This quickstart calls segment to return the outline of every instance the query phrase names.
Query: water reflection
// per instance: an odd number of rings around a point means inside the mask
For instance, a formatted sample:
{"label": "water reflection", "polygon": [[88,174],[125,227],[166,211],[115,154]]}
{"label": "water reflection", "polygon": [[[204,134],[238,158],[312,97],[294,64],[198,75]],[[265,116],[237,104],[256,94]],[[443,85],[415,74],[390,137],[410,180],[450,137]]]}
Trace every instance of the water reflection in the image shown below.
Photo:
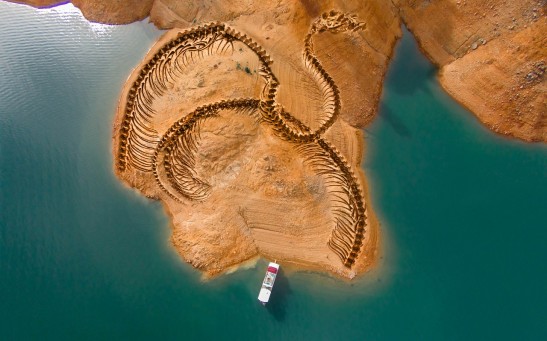
{"label": "water reflection", "polygon": [[266,306],[267,311],[278,321],[284,321],[286,316],[286,309],[289,298],[291,296],[292,292],[288,279],[285,275],[283,270],[281,268],[277,275],[274,288],[271,295],[269,303]]}
{"label": "water reflection", "polygon": [[389,107],[386,102],[383,101],[380,103],[379,116],[385,120],[389,125],[399,136],[407,138],[413,137],[411,132],[405,124]]}
{"label": "water reflection", "polygon": [[[397,63],[391,63],[388,74],[388,87],[401,95],[413,95],[419,90],[429,93],[427,86],[429,79],[433,78],[436,72],[436,68],[428,60],[422,56],[415,39],[406,28],[403,28],[404,34],[400,41],[396,51],[404,51],[405,57],[399,58]],[[392,77],[396,77],[396,81],[389,81]]]}

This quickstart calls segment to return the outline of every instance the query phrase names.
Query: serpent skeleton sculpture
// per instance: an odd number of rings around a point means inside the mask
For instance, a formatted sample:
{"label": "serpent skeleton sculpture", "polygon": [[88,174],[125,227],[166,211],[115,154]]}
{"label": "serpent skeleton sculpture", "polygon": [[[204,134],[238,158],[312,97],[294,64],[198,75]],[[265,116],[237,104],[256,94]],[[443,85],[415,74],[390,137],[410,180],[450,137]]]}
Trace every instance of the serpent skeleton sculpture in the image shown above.
{"label": "serpent skeleton sculpture", "polygon": [[[147,173],[152,173],[160,189],[177,202],[206,200],[212,187],[197,175],[195,155],[200,137],[200,126],[207,120],[217,116],[220,111],[232,111],[252,117],[258,122],[268,125],[277,137],[292,144],[314,171],[325,178],[325,185],[333,201],[334,226],[327,245],[340,259],[346,267],[351,268],[361,250],[366,226],[366,208],[359,182],[348,163],[338,150],[322,136],[339,117],[341,108],[339,89],[332,78],[323,67],[314,53],[313,36],[326,31],[334,33],[364,29],[364,25],[353,17],[332,10],[314,21],[304,41],[304,63],[311,74],[317,79],[324,98],[323,107],[324,115],[317,128],[313,130],[284,110],[277,100],[279,81],[269,67],[273,62],[264,49],[247,36],[222,23],[213,23],[186,30],[167,43],[145,64],[128,92],[120,128],[116,159],[117,170],[122,173],[131,168]],[[259,60],[259,74],[265,83],[260,98],[246,98],[225,100],[198,107],[174,123],[161,136],[152,126],[152,120],[158,114],[152,105],[154,98],[163,95],[194,59],[204,55],[219,54],[232,49],[235,41],[241,42],[256,54]]]}

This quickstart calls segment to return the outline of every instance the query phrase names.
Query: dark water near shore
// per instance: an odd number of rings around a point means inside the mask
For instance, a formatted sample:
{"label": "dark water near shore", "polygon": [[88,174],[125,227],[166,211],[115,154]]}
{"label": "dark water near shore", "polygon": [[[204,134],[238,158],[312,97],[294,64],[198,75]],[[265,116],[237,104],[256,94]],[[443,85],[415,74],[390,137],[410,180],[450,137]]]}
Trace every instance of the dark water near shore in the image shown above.
{"label": "dark water near shore", "polygon": [[265,264],[203,283],[198,272],[181,262],[170,246],[168,222],[158,203],[148,201],[118,183],[111,170],[110,140],[113,112],[122,83],[160,33],[145,22],[122,27],[91,25],[74,12],[46,11],[0,2],[0,340],[48,339],[55,340],[94,339],[213,339],[426,340],[547,339],[547,218],[547,147],[506,140],[491,133],[440,90],[430,64],[420,55],[408,33],[402,41],[387,81],[380,116],[367,130],[368,155],[363,165],[370,182],[374,208],[383,224],[385,251],[380,269],[350,285],[315,273],[286,274],[279,279],[267,310],[257,304],[256,297]]}

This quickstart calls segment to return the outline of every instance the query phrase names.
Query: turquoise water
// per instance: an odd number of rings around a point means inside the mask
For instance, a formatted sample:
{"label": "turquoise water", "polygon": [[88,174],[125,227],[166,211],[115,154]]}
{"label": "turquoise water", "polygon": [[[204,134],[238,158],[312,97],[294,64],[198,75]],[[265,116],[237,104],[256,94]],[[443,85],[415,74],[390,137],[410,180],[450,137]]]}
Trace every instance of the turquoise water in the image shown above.
{"label": "turquoise water", "polygon": [[257,304],[256,297],[264,264],[204,283],[197,272],[179,260],[169,244],[169,224],[158,203],[148,201],[118,183],[111,170],[110,139],[112,118],[122,83],[160,32],[144,22],[118,28],[86,23],[77,12],[46,11],[0,2],[0,340],[48,339],[55,340],[172,339],[203,339],[426,340],[547,339],[547,275],[544,270],[547,257],[546,205],[547,201],[547,147],[506,140],[490,133],[439,89],[431,65],[420,55],[408,33],[404,37],[389,75],[379,117],[367,130],[368,154],[363,166],[369,178],[374,208],[382,222],[385,249],[381,267],[366,277],[348,284],[319,274],[303,273],[281,275],[267,310]]}

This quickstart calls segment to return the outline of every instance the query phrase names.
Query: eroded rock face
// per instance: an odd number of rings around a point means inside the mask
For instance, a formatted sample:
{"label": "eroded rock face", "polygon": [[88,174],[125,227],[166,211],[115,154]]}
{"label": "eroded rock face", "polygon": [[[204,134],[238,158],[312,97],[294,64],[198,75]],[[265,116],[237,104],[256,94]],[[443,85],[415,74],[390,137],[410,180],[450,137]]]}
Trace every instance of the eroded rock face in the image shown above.
{"label": "eroded rock face", "polygon": [[62,4],[69,2],[70,1],[54,0],[10,0],[8,1],[21,4],[25,4],[38,8],[46,8]]}
{"label": "eroded rock face", "polygon": [[415,36],[423,50],[435,64],[440,67],[440,83],[453,97],[471,110],[487,126],[494,131],[509,136],[513,136],[526,141],[547,141],[547,104],[545,98],[546,86],[542,71],[547,60],[547,47],[545,10],[547,2],[543,0],[508,1],[504,0],[457,0],[437,1],[415,0],[394,0],[395,5],[400,9],[402,19]]}

